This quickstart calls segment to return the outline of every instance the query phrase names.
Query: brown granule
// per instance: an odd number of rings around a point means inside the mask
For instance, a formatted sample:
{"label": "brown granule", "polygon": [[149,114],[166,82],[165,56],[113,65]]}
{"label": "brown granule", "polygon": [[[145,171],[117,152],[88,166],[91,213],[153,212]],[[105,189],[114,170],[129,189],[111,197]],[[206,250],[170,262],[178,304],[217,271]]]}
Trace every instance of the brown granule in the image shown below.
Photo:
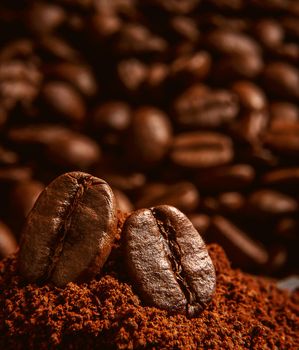
{"label": "brown granule", "polygon": [[[117,270],[117,266],[121,266],[121,254],[117,253],[117,246],[111,259],[117,259],[108,263],[103,277],[82,285],[71,283],[64,289],[47,286],[25,285],[18,276],[15,256],[0,262],[0,349],[27,349],[31,348],[42,349],[157,349],[299,349],[299,337],[298,302],[298,294],[291,297],[285,292],[278,290],[273,283],[261,278],[256,278],[231,268],[223,251],[218,245],[210,245],[209,251],[215,265],[217,274],[217,288],[213,300],[198,318],[189,319],[181,315],[170,315],[163,311],[150,307],[143,306],[129,284],[125,283],[126,277],[122,270]],[[113,277],[109,270],[111,266],[114,270]]]}

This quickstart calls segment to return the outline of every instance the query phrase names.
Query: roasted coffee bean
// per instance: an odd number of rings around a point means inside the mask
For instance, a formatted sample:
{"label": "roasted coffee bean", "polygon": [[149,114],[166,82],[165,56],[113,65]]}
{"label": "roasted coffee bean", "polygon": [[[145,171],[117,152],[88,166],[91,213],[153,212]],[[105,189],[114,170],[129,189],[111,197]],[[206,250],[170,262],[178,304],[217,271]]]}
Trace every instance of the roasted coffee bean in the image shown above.
{"label": "roasted coffee bean", "polygon": [[196,209],[199,203],[199,194],[196,188],[192,183],[188,182],[181,182],[170,185],[167,185],[162,183],[158,183],[148,184],[142,192],[140,197],[136,202],[136,208],[146,208],[163,204],[171,205],[177,208],[185,213],[187,212],[191,212]]}
{"label": "roasted coffee bean", "polygon": [[2,259],[13,253],[17,250],[17,243],[15,239],[13,234],[6,224],[0,221],[0,259]]}
{"label": "roasted coffee bean", "polygon": [[298,210],[298,203],[291,197],[279,192],[271,190],[262,189],[255,192],[251,193],[248,199],[248,204],[249,208],[253,213],[262,217],[266,215],[279,215],[296,213]]}
{"label": "roasted coffee bean", "polygon": [[87,136],[70,130],[61,126],[46,124],[42,125],[30,126],[19,128],[11,129],[9,133],[9,139],[18,145],[27,146],[33,146],[36,153],[36,146],[40,146],[49,161],[63,168],[69,168],[86,169],[100,160],[101,151],[97,143]]}
{"label": "roasted coffee bean", "polygon": [[261,142],[261,136],[266,130],[268,123],[269,118],[267,112],[260,110],[262,111],[249,111],[242,116],[231,128],[231,130],[235,137],[240,141],[251,144],[255,147]]}
{"label": "roasted coffee bean", "polygon": [[77,92],[72,86],[62,82],[58,82],[53,81],[48,83],[43,87],[42,94],[42,98],[47,108],[47,112],[56,115],[61,116],[74,123],[78,122],[82,122],[85,116],[85,105],[81,97]]}
{"label": "roasted coffee bean", "polygon": [[241,230],[230,221],[221,216],[214,216],[211,220],[211,224],[210,229],[206,236],[209,242],[216,242],[222,245],[229,258],[234,265],[250,270],[259,268],[268,262],[268,254],[264,247],[262,247],[259,243],[252,240],[245,232]]}
{"label": "roasted coffee bean", "polygon": [[259,52],[259,48],[257,44],[253,39],[246,35],[241,33],[223,29],[219,29],[213,31],[208,34],[206,38],[206,42],[209,48],[215,52],[219,54],[239,56],[237,55],[250,55]]}
{"label": "roasted coffee bean", "polygon": [[195,214],[197,213],[188,215],[188,217],[192,224],[196,229],[199,233],[200,235],[205,236],[210,224],[210,218],[208,215],[204,214]]}
{"label": "roasted coffee bean", "polygon": [[238,96],[240,101],[241,106],[246,109],[253,110],[261,110],[265,108],[266,106],[266,97],[263,91],[258,86],[254,84],[249,81],[239,81],[235,83],[234,82],[232,89]]}
{"label": "roasted coffee bean", "polygon": [[240,214],[241,210],[244,209],[246,201],[244,196],[240,193],[236,192],[224,192],[226,193],[221,193],[217,198],[220,212],[226,215],[235,214]]}
{"label": "roasted coffee bean", "polygon": [[201,80],[206,77],[209,72],[211,64],[211,60],[210,55],[206,52],[199,52],[194,55],[190,56],[186,56],[180,57],[173,62],[170,69],[170,73],[173,78],[182,80],[188,82],[192,81]]}
{"label": "roasted coffee bean", "polygon": [[170,155],[170,157],[174,164],[184,167],[195,168],[205,168],[222,165],[230,162],[233,158],[233,152],[232,143],[229,137],[218,133],[206,132],[190,132],[179,134],[175,137]]}
{"label": "roasted coffee bean", "polygon": [[116,233],[116,222],[115,201],[112,191],[105,181],[84,173],[74,172],[64,174],[57,178],[42,192],[27,219],[22,235],[19,257],[19,266],[22,276],[30,282],[50,282],[60,287],[64,287],[69,282],[74,281],[79,282],[91,277],[100,271],[110,252],[113,240]]}
{"label": "roasted coffee bean", "polygon": [[214,267],[201,237],[188,219],[176,208],[169,206],[160,206],[149,209],[143,209],[136,211],[126,220],[123,231],[125,236],[125,254],[129,273],[144,303],[164,309],[170,312],[179,312],[191,317],[196,316],[210,299],[215,289],[216,281]]}
{"label": "roasted coffee bean", "polygon": [[278,129],[272,130],[266,133],[264,137],[264,141],[267,147],[279,154],[284,155],[296,157],[298,160],[299,152],[299,122],[288,124],[280,124],[281,127]]}
{"label": "roasted coffee bean", "polygon": [[93,126],[96,130],[101,131],[109,130],[110,131],[120,132],[125,130],[129,126],[131,119],[131,110],[128,104],[124,102],[118,101],[112,101],[99,105],[94,111],[92,117],[93,122]]}
{"label": "roasted coffee bean", "polygon": [[155,5],[171,13],[184,14],[186,14],[194,10],[199,3],[200,0],[179,0],[181,1],[173,0],[167,0],[169,1],[161,0],[145,0],[145,2],[147,2],[151,5]]}
{"label": "roasted coffee bean", "polygon": [[40,182],[32,180],[30,181],[26,181],[17,183],[12,189],[9,194],[9,198],[10,204],[9,202],[10,212],[12,217],[11,220],[16,233],[18,234],[27,216],[33,207],[38,197],[43,190],[45,186]]}
{"label": "roasted coffee bean", "polygon": [[18,158],[18,154],[14,152],[4,148],[0,146],[0,164],[1,166],[6,165],[13,165],[17,163],[19,159]]}
{"label": "roasted coffee bean", "polygon": [[176,115],[176,119],[179,124],[184,127],[219,127],[231,121],[237,116],[239,108],[236,96],[228,91],[223,90],[209,91],[199,86],[194,86],[189,89],[181,96],[177,100],[174,105],[174,110]]}
{"label": "roasted coffee bean", "polygon": [[152,164],[160,161],[164,157],[170,146],[172,138],[172,129],[166,114],[159,110],[152,107],[141,107],[134,112],[128,134],[127,142],[128,146],[128,157],[143,165]]}
{"label": "roasted coffee bean", "polygon": [[229,166],[218,167],[214,169],[209,169],[198,173],[195,178],[196,183],[200,190],[211,192],[220,191],[232,191],[246,188],[252,183],[255,177],[255,172],[253,167],[249,165],[245,164],[237,164]]}
{"label": "roasted coffee bean", "polygon": [[269,185],[274,186],[278,188],[282,187],[283,188],[290,188],[294,189],[299,188],[299,167],[295,167],[293,168],[287,168],[274,170],[266,173],[264,175],[262,178],[262,183],[266,185]]}
{"label": "roasted coffee bean", "polygon": [[64,63],[55,64],[46,66],[45,71],[46,74],[53,79],[58,80],[62,80],[69,83],[75,88],[82,94],[88,97],[94,96],[97,91],[97,84],[94,78],[93,73],[88,66],[64,62]]}
{"label": "roasted coffee bean", "polygon": [[299,96],[299,71],[293,66],[286,63],[280,62],[275,62],[266,66],[263,74],[265,86],[268,92],[274,94],[279,97],[285,97],[289,99],[296,99],[298,102]]}
{"label": "roasted coffee bean", "polygon": [[46,35],[52,32],[66,20],[66,15],[62,7],[52,4],[43,2],[41,3],[33,3],[26,13],[26,24],[33,33],[37,35]]}
{"label": "roasted coffee bean", "polygon": [[137,92],[147,79],[148,75],[148,67],[136,59],[127,59],[129,60],[124,60],[119,63],[117,67],[117,72],[119,80],[122,85],[127,92]]}
{"label": "roasted coffee bean", "polygon": [[271,124],[271,128],[280,127],[281,123],[295,123],[299,121],[299,109],[297,105],[291,103],[285,102],[273,102],[275,103],[271,103],[270,108]]}
{"label": "roasted coffee bean", "polygon": [[0,185],[5,184],[5,185],[9,184],[13,184],[19,182],[30,180],[32,176],[33,170],[32,168],[23,166],[17,166],[13,167],[14,166],[10,167],[0,168]]}
{"label": "roasted coffee bean", "polygon": [[254,33],[257,38],[261,43],[263,45],[267,47],[274,47],[278,45],[283,41],[284,33],[282,26],[277,21],[269,19],[264,19],[257,22],[254,28]]}

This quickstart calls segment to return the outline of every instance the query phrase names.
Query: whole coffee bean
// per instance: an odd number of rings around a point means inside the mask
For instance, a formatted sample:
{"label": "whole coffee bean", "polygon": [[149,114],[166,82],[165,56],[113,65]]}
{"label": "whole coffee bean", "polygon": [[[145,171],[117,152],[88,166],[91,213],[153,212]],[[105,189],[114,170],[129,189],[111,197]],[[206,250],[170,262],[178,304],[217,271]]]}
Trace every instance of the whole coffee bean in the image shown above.
{"label": "whole coffee bean", "polygon": [[191,212],[196,209],[199,203],[199,194],[196,188],[192,183],[188,182],[179,182],[174,184],[168,185],[161,183],[155,183],[146,185],[140,196],[136,202],[136,208],[145,208],[165,204],[173,206],[185,213],[187,212]]}
{"label": "whole coffee bean", "polygon": [[19,264],[20,272],[24,278],[30,282],[50,282],[59,287],[63,287],[69,282],[80,282],[92,277],[99,272],[108,257],[116,231],[116,222],[115,201],[112,191],[105,181],[82,172],[73,172],[62,175],[54,180],[40,195],[34,207],[28,216],[22,235],[19,258]]}
{"label": "whole coffee bean", "polygon": [[260,110],[266,107],[266,97],[263,91],[258,86],[254,84],[249,81],[239,81],[233,84],[232,90],[238,95],[240,102],[241,106],[246,109],[253,110]]}
{"label": "whole coffee bean", "polygon": [[117,72],[119,80],[126,92],[133,93],[137,92],[147,79],[148,75],[148,67],[138,60],[133,58],[131,59],[120,61],[117,67]]}
{"label": "whole coffee bean", "polygon": [[261,43],[263,45],[267,47],[271,47],[279,45],[283,40],[284,36],[284,32],[282,26],[277,21],[269,19],[262,19],[255,24],[254,31],[255,35],[257,38]]}
{"label": "whole coffee bean", "polygon": [[228,30],[223,29],[215,30],[209,33],[206,38],[206,42],[209,48],[218,54],[231,55],[237,56],[238,55],[250,55],[259,52],[259,47],[257,43],[253,39],[246,35],[239,32],[235,32]]}
{"label": "whole coffee bean", "polygon": [[247,164],[234,164],[236,165],[218,167],[214,169],[208,169],[204,171],[199,172],[195,177],[195,181],[200,190],[208,192],[225,191],[233,191],[243,189],[250,185],[253,181],[255,177],[255,171],[253,167]]}
{"label": "whole coffee bean", "polygon": [[277,188],[289,188],[293,190],[294,191],[297,187],[299,190],[299,167],[296,167],[292,168],[288,168],[278,169],[268,172],[264,174],[261,180],[263,184],[267,185],[274,186]]}
{"label": "whole coffee bean", "polygon": [[272,130],[268,132],[264,135],[264,139],[265,145],[274,151],[281,155],[286,155],[298,159],[299,153],[299,122],[294,123],[284,123],[280,124],[280,128]]}
{"label": "whole coffee bean", "polygon": [[13,234],[6,224],[0,221],[0,260],[15,252],[17,249],[17,243],[15,239]]}
{"label": "whole coffee bean", "polygon": [[12,189],[9,196],[9,201],[10,213],[13,214],[11,220],[16,233],[19,233],[21,228],[23,225],[27,216],[33,207],[38,197],[44,188],[44,186],[41,182],[32,180],[30,181],[25,181],[17,183]]}
{"label": "whole coffee bean", "polygon": [[88,97],[94,96],[97,91],[97,84],[94,78],[93,73],[89,67],[87,66],[65,62],[63,63],[53,64],[45,67],[45,72],[47,75],[49,77],[56,80],[63,80],[69,83],[75,88],[82,94]]}
{"label": "whole coffee bean", "polygon": [[251,271],[262,266],[268,262],[268,254],[264,247],[263,247],[257,242],[251,239],[247,234],[232,223],[232,222],[221,216],[214,216],[211,220],[211,224],[210,229],[206,236],[209,242],[216,242],[222,246],[231,261],[235,265],[245,269],[251,269]]}
{"label": "whole coffee bean", "polygon": [[233,152],[232,143],[229,137],[218,133],[206,132],[190,132],[179,134],[175,137],[170,155],[170,157],[174,164],[184,167],[195,168],[205,168],[222,165],[230,162],[233,158]]}
{"label": "whole coffee bean", "polygon": [[172,129],[168,117],[161,110],[151,107],[141,107],[134,112],[131,124],[128,133],[127,146],[128,158],[135,160],[137,164],[146,165],[158,162],[163,158],[168,150],[172,140]]}
{"label": "whole coffee bean", "polygon": [[191,317],[196,316],[210,299],[215,289],[216,280],[214,267],[201,236],[186,217],[176,208],[169,206],[160,206],[149,209],[143,209],[136,211],[126,220],[123,231],[125,236],[125,252],[128,269],[134,284],[139,292],[142,299],[145,303],[172,312],[182,313]]}
{"label": "whole coffee bean", "polygon": [[244,197],[241,193],[235,192],[224,192],[226,193],[222,193],[217,197],[220,212],[226,215],[235,214],[240,214],[240,212],[244,207],[245,203],[245,199]]}
{"label": "whole coffee bean", "polygon": [[299,96],[299,70],[293,66],[289,64],[281,62],[273,62],[266,66],[263,74],[264,82],[267,92],[274,94],[275,96],[284,97],[288,99],[296,99],[298,102]]}
{"label": "whole coffee bean", "polygon": [[224,90],[208,91],[195,85],[186,91],[175,101],[174,108],[178,124],[184,127],[219,127],[231,121],[237,116],[239,109],[238,102],[236,96],[228,91]]}
{"label": "whole coffee bean", "polygon": [[131,110],[128,104],[124,102],[120,101],[111,101],[100,105],[93,110],[92,119],[92,123],[94,128],[100,132],[106,130],[118,132],[124,131],[129,125],[131,120]]}
{"label": "whole coffee bean", "polygon": [[285,120],[290,122],[294,122],[299,121],[299,107],[295,104],[294,104],[287,102],[282,102],[276,101],[278,102],[272,102],[269,107],[270,107],[270,115],[272,120],[280,119],[281,120]]}
{"label": "whole coffee bean", "polygon": [[298,203],[291,197],[279,192],[271,190],[265,189],[261,189],[250,194],[248,201],[249,210],[253,213],[262,217],[266,215],[279,215],[296,213],[298,210]]}
{"label": "whole coffee bean", "polygon": [[63,82],[54,81],[48,83],[43,87],[42,94],[42,99],[46,106],[47,112],[56,115],[61,116],[74,123],[78,122],[82,122],[85,116],[85,105],[83,100],[79,93],[70,85]]}

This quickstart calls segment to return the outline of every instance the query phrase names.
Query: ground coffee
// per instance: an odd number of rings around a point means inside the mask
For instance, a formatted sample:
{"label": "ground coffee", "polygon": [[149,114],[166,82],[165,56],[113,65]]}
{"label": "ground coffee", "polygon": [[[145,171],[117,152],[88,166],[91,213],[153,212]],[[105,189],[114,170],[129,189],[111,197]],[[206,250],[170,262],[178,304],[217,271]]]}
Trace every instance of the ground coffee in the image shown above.
{"label": "ground coffee", "polygon": [[59,348],[68,349],[194,349],[296,349],[299,345],[299,309],[298,305],[299,293],[288,294],[276,288],[274,284],[266,279],[253,277],[238,270],[232,270],[222,249],[216,245],[209,246],[209,253],[215,265],[217,280],[216,292],[210,304],[197,318],[189,319],[182,315],[170,315],[165,311],[150,307],[144,307],[132,290],[123,268],[120,247],[116,244],[105,266],[104,276],[95,279],[86,284],[78,285],[70,282],[64,290],[47,285],[39,288],[35,285],[24,285],[16,271],[16,259],[13,255],[0,263],[0,305],[0,349],[38,348],[43,349]]}

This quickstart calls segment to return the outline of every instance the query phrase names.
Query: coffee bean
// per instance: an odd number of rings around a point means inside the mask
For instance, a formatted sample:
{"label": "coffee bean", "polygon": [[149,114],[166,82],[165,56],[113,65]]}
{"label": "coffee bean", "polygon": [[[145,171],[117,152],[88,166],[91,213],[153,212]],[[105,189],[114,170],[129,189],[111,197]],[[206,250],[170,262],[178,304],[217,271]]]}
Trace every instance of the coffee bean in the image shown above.
{"label": "coffee bean", "polygon": [[17,243],[11,231],[8,227],[7,225],[0,221],[0,259],[2,259],[8,256],[13,253],[17,250]]}
{"label": "coffee bean", "polygon": [[230,162],[233,158],[233,154],[232,143],[229,137],[218,133],[206,132],[190,132],[179,134],[175,137],[170,155],[170,157],[174,164],[185,167],[194,168],[205,168],[222,165]]}
{"label": "coffee bean", "polygon": [[299,96],[299,71],[293,66],[286,63],[280,62],[275,62],[266,66],[263,75],[265,86],[268,92],[273,94],[279,97],[284,97],[298,100]]}
{"label": "coffee bean", "polygon": [[54,64],[46,66],[44,70],[48,77],[57,80],[62,80],[69,83],[75,88],[82,94],[88,97],[94,96],[97,91],[97,84],[94,78],[93,73],[88,66],[64,62],[66,63],[62,63]]}
{"label": "coffee bean", "polygon": [[130,128],[129,128],[127,141],[128,147],[127,151],[129,158],[134,159],[137,164],[146,165],[158,162],[164,157],[170,146],[172,138],[172,129],[166,114],[159,110],[151,107],[141,107],[134,112]]}
{"label": "coffee bean", "polygon": [[266,97],[263,91],[258,86],[254,84],[249,81],[238,81],[233,85],[232,90],[238,95],[240,102],[241,106],[246,109],[253,110],[261,110],[265,108],[266,106]]}
{"label": "coffee bean", "polygon": [[204,214],[199,214],[196,213],[188,215],[188,217],[192,224],[194,226],[201,236],[205,236],[210,224],[210,218],[208,215]]}
{"label": "coffee bean", "polygon": [[117,67],[117,72],[119,80],[121,84],[124,88],[126,92],[133,93],[137,92],[147,79],[148,75],[148,68],[144,64],[139,61],[135,59],[127,59],[129,60],[124,60],[119,63]]}
{"label": "coffee bean", "polygon": [[199,201],[199,194],[196,188],[192,183],[186,182],[178,182],[178,183],[167,185],[159,183],[155,183],[146,185],[139,198],[136,202],[136,208],[145,208],[158,205],[165,204],[173,206],[185,213],[187,212],[191,212],[197,208]]}
{"label": "coffee bean", "polygon": [[284,33],[282,26],[277,21],[269,19],[264,19],[257,22],[254,28],[254,31],[257,38],[261,43],[267,47],[271,47],[279,45],[279,44],[283,41]]}
{"label": "coffee bean", "polygon": [[43,88],[42,93],[42,99],[46,106],[47,112],[52,114],[61,116],[74,123],[83,121],[86,112],[84,103],[80,95],[72,87],[72,86],[62,82],[53,82],[55,81],[47,83]]}
{"label": "coffee bean", "polygon": [[88,174],[79,172],[73,172],[62,175],[54,180],[40,195],[34,207],[28,216],[22,235],[19,258],[20,271],[23,277],[30,282],[51,282],[57,286],[63,287],[69,282],[79,282],[90,278],[100,271],[109,254],[116,231],[115,201],[112,191],[105,181],[94,177]]}
{"label": "coffee bean", "polygon": [[223,29],[221,30],[215,30],[209,33],[206,38],[206,42],[209,48],[215,52],[219,54],[230,55],[249,55],[254,54],[259,51],[259,47],[255,41],[251,38],[244,34]]}
{"label": "coffee bean", "polygon": [[214,216],[211,220],[211,224],[210,229],[206,236],[210,242],[216,242],[221,244],[233,264],[246,269],[251,269],[259,268],[268,262],[268,253],[261,245],[250,238],[245,232],[241,230],[230,221],[221,216]]}
{"label": "coffee bean", "polygon": [[159,206],[148,209],[142,209],[135,212],[126,220],[123,231],[125,236],[125,252],[128,269],[135,286],[144,302],[168,311],[182,313],[192,317],[196,316],[210,299],[214,291],[216,282],[214,268],[203,241],[199,234],[188,219],[178,209],[168,206]]}
{"label": "coffee bean", "polygon": [[10,192],[9,197],[9,202],[10,212],[12,217],[11,220],[16,233],[19,233],[21,228],[24,223],[27,216],[33,207],[38,197],[44,188],[44,185],[40,182],[32,180],[30,181],[26,181],[20,182],[15,185]]}
{"label": "coffee bean", "polygon": [[264,190],[259,190],[251,193],[248,199],[248,204],[252,212],[257,215],[261,217],[268,215],[277,215],[297,213],[298,209],[298,203],[292,198],[282,193],[276,191],[263,189]]}
{"label": "coffee bean", "polygon": [[287,168],[274,170],[269,172],[265,173],[262,179],[263,184],[268,185],[274,186],[278,188],[282,187],[283,188],[290,188],[294,190],[294,189],[299,188],[299,167],[295,167],[293,168]]}
{"label": "coffee bean", "polygon": [[181,96],[177,100],[174,105],[174,110],[176,114],[176,119],[179,124],[184,127],[219,127],[231,121],[237,116],[239,108],[236,96],[228,91],[223,90],[215,91],[208,91],[199,87],[195,86],[189,89]]}
{"label": "coffee bean", "polygon": [[93,123],[92,123],[94,128],[99,131],[102,131],[106,130],[118,132],[124,131],[129,125],[131,120],[131,111],[129,106],[127,103],[119,101],[110,101],[112,102],[107,102],[96,107],[93,113],[92,117]]}
{"label": "coffee bean", "polygon": [[264,139],[265,144],[272,150],[278,153],[278,154],[296,157],[298,160],[299,152],[299,122],[288,124],[280,124],[281,127],[278,129],[272,130],[265,134]]}
{"label": "coffee bean", "polygon": [[222,191],[233,191],[246,188],[252,183],[255,177],[255,172],[253,167],[249,165],[245,164],[235,164],[235,165],[219,167],[202,171],[195,176],[195,181],[198,186],[200,190],[205,191],[211,192]]}
{"label": "coffee bean", "polygon": [[274,102],[270,105],[271,127],[272,128],[279,128],[282,122],[283,123],[295,123],[299,121],[299,109],[297,105],[291,103],[285,102]]}
{"label": "coffee bean", "polygon": [[179,0],[181,1],[173,0],[166,1],[162,0],[148,0],[144,1],[147,2],[151,5],[153,4],[171,13],[184,14],[186,14],[190,12],[195,9],[199,2],[199,0]]}

